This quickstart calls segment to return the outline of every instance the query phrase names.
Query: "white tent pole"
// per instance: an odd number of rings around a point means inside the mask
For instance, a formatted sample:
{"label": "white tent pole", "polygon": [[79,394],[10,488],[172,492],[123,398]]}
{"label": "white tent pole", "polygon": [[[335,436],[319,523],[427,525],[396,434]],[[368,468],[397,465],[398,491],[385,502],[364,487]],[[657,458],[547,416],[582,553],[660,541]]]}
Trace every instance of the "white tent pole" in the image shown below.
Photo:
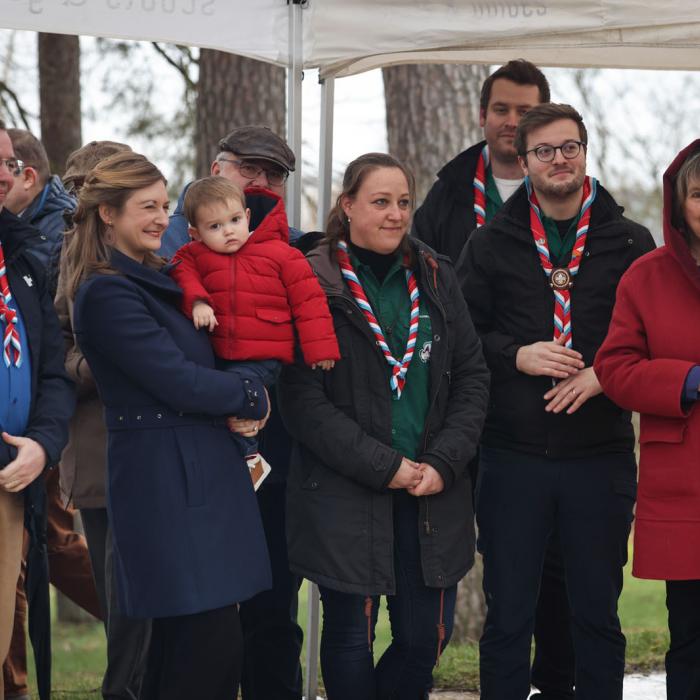
{"label": "white tent pole", "polygon": [[287,0],[289,7],[289,63],[287,73],[287,140],[289,145],[296,157],[296,169],[291,175],[287,188],[287,204],[288,220],[293,227],[300,228],[301,208],[302,162],[302,139],[301,134],[302,112],[303,47],[303,30],[302,15],[303,7],[307,4],[306,0]]}
{"label": "white tent pole", "polygon": [[318,212],[317,227],[319,231],[325,231],[326,223],[331,205],[332,183],[333,145],[334,115],[334,78],[328,78],[319,80],[321,87],[320,137],[319,156],[319,165],[318,180],[319,184],[318,195]]}
{"label": "white tent pole", "polygon": [[309,581],[308,586],[307,615],[306,644],[306,658],[304,688],[304,699],[309,700],[317,700],[318,686],[319,646],[319,629],[320,617],[319,613],[320,603],[320,593],[317,585]]}
{"label": "white tent pole", "polygon": [[[317,229],[324,232],[330,207],[332,179],[333,114],[334,110],[334,78],[321,81],[321,97],[318,193],[318,210]],[[308,582],[308,597],[306,646],[305,698],[316,700],[318,690],[319,612],[320,598],[317,584]]]}

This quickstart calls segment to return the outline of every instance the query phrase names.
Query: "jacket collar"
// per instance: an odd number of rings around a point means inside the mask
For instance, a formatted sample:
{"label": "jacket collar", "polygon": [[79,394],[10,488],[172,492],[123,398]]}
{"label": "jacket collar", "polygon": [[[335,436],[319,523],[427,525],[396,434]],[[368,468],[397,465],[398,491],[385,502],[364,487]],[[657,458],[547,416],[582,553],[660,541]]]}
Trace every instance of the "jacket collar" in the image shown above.
{"label": "jacket collar", "polygon": [[691,254],[682,232],[673,225],[673,206],[675,183],[677,173],[686,159],[700,149],[700,139],[694,141],[679,153],[664,174],[663,181],[664,200],[663,209],[663,232],[667,250],[680,266],[685,275],[694,286],[700,290],[700,269]]}
{"label": "jacket collar", "polygon": [[66,191],[59,177],[53,174],[42,190],[29,205],[26,210],[22,213],[21,218],[32,223],[53,212],[58,211],[74,211],[77,203],[74,197]]}
{"label": "jacket collar", "polygon": [[176,283],[167,273],[173,267],[169,263],[159,270],[147,267],[113,248],[110,255],[110,263],[114,269],[126,277],[156,294],[175,297],[180,297],[183,293]]}
{"label": "jacket collar", "polygon": [[38,230],[3,207],[0,211],[0,240],[2,244],[7,264],[11,262],[33,245],[40,242],[40,235]]}
{"label": "jacket collar", "polygon": [[459,154],[445,165],[438,173],[438,178],[448,185],[457,199],[467,202],[473,202],[472,184],[478,160],[486,141],[482,140]]}
{"label": "jacket collar", "polygon": [[283,200],[280,196],[267,189],[258,187],[250,187],[245,189],[246,203],[251,212],[251,229],[254,230],[250,242],[255,243],[270,240],[280,240],[289,244],[289,228]]}
{"label": "jacket collar", "polygon": [[[342,296],[354,301],[347,286],[344,281],[338,262],[328,243],[324,240],[306,256],[315,273],[322,288],[328,296]],[[414,251],[418,260],[419,274],[419,279],[426,276],[430,267],[431,275],[439,269],[438,256],[431,248],[418,239],[409,236],[408,240]]]}
{"label": "jacket collar", "polygon": [[[521,239],[532,241],[532,236],[530,228],[530,207],[526,188],[523,183],[514,194],[504,205],[492,221],[483,228],[493,228]],[[605,188],[598,184],[596,197],[591,207],[590,235],[598,237],[614,236],[620,234],[618,228],[610,225],[623,222],[623,208],[616,203],[612,196]]]}

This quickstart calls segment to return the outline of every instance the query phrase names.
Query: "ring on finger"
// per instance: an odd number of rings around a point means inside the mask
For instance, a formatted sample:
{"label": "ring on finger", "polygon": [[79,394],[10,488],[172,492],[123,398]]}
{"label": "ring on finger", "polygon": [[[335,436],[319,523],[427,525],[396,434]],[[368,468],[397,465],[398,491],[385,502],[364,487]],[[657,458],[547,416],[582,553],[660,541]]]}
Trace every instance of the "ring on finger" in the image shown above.
{"label": "ring on finger", "polygon": [[575,388],[572,388],[571,391],[571,392],[575,397],[577,392]]}

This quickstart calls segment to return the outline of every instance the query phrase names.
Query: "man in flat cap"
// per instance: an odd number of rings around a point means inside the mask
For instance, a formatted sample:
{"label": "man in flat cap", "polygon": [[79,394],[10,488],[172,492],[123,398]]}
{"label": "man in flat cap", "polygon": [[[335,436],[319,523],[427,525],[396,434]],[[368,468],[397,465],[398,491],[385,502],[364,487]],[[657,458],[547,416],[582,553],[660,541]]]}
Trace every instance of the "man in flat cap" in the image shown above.
{"label": "man in flat cap", "polygon": [[[225,177],[244,190],[249,187],[263,187],[280,196],[284,196],[286,181],[290,171],[295,170],[295,155],[284,140],[267,127],[256,125],[237,127],[218,142],[218,153],[211,165],[210,174]],[[183,208],[184,196],[189,186],[187,184],[181,195],[174,213],[170,218],[170,224],[163,237],[159,253],[164,257],[170,259],[179,247],[189,242],[188,225]],[[293,240],[299,236],[300,232],[290,229],[290,239]]]}

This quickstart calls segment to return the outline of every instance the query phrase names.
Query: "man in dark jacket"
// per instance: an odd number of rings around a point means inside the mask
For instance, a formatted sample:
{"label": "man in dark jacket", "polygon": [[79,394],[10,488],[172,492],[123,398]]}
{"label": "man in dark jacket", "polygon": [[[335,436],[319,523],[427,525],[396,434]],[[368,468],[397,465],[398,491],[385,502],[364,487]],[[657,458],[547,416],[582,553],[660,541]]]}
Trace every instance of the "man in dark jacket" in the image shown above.
{"label": "man in dark jacket", "polygon": [[[536,104],[549,101],[550,91],[546,76],[535,66],[526,60],[512,60],[498,69],[483,82],[480,100],[480,121],[484,134],[484,139],[458,155],[443,167],[423,204],[415,213],[412,234],[430,245],[456,262],[471,232],[479,226],[492,220],[503,204],[523,182],[523,174],[517,159],[514,141],[516,129],[523,114]],[[541,691],[541,700],[565,700],[573,697],[574,659],[569,625],[570,611],[568,606],[562,563],[557,543],[554,539],[548,551],[542,578],[535,628],[536,651],[532,667],[532,684]],[[476,460],[470,467],[476,472]]]}
{"label": "man in dark jacket", "polygon": [[[0,445],[0,660],[4,660],[8,650],[15,604],[15,590],[20,569],[25,508],[30,531],[42,538],[34,520],[35,514],[43,509],[43,481],[37,478],[47,466],[54,467],[67,440],[68,421],[74,406],[73,388],[63,368],[63,342],[40,262],[27,251],[35,232],[5,208],[5,204],[19,166],[4,123],[0,121],[0,288],[2,292],[0,303],[0,326],[4,348],[0,362],[0,426],[3,430]],[[42,543],[35,541],[31,544],[30,556]],[[0,680],[0,696],[4,690]],[[41,584],[48,586],[47,578]]]}
{"label": "man in dark jacket", "polygon": [[517,126],[524,113],[536,104],[550,101],[550,89],[545,75],[530,62],[521,59],[508,61],[483,82],[480,99],[480,125],[483,129],[484,139],[461,153],[443,167],[421,206],[416,210],[413,221],[412,235],[424,241],[439,253],[447,255],[456,262],[471,232],[484,223],[490,221],[503,204],[522,182],[523,177],[513,143]]}
{"label": "man in dark jacket", "polygon": [[8,196],[6,204],[7,208],[21,219],[39,230],[39,239],[33,247],[33,253],[46,266],[51,295],[55,295],[58,266],[58,260],[63,241],[63,235],[66,228],[65,219],[66,212],[72,214],[76,206],[75,197],[66,191],[60,178],[50,173],[48,157],[43,144],[29,131],[13,128],[8,131],[17,158],[22,161],[22,167],[18,168],[14,177],[14,185]]}
{"label": "man in dark jacket", "polygon": [[[244,658],[241,688],[243,700],[302,700],[302,681],[300,661],[303,633],[297,622],[298,594],[301,578],[290,573],[287,550],[285,520],[285,490],[291,450],[291,440],[283,424],[277,407],[276,392],[271,392],[271,413],[269,421],[259,437],[259,450],[273,470],[256,493],[263,522],[273,574],[273,588],[240,604],[240,617],[244,635]],[[227,178],[243,189],[250,187],[263,187],[283,197],[288,174],[295,169],[295,156],[285,141],[266,126],[243,126],[235,129],[217,143],[218,152],[211,166],[211,174]],[[183,209],[185,186],[162,240],[160,255],[169,258],[183,245],[189,242],[188,225]],[[260,222],[260,212],[252,211],[251,230]],[[290,241],[296,241],[302,233],[290,228]]]}
{"label": "man in dark jacket", "polygon": [[488,612],[481,648],[481,698],[524,700],[530,692],[529,653],[541,572],[550,535],[559,536],[564,561],[576,657],[576,700],[618,700],[622,694],[625,643],[616,614],[635,495],[634,436],[629,415],[603,396],[591,364],[606,334],[620,277],[635,259],[655,247],[649,231],[625,218],[611,196],[586,174],[587,133],[580,115],[568,105],[541,104],[529,111],[520,122],[515,142],[526,181],[491,221],[472,235],[459,262],[463,291],[482,341],[492,376],[490,408],[481,442],[477,511]]}

